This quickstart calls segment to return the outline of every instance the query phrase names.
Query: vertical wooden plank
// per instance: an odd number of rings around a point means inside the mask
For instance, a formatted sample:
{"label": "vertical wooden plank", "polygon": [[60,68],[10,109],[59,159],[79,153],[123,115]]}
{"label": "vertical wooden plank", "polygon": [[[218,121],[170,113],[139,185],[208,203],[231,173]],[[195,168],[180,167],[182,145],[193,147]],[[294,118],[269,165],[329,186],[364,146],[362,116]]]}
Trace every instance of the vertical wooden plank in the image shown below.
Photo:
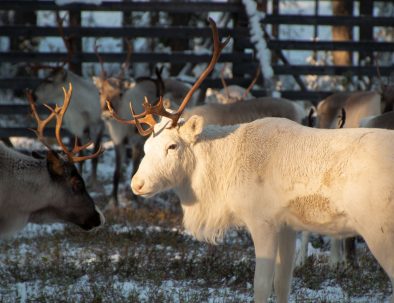
{"label": "vertical wooden plank", "polygon": [[[16,51],[29,52],[38,50],[38,40],[31,37],[19,36],[10,36],[10,52]],[[20,11],[16,10],[13,16],[8,15],[7,21],[11,24],[16,25],[23,25],[36,26],[37,22],[37,16],[35,11],[31,12],[25,11],[24,10]],[[15,77],[24,77],[29,76],[26,69],[26,65],[21,64],[16,67]],[[14,95],[21,97],[25,97],[25,92],[23,88],[19,90],[14,90]]]}
{"label": "vertical wooden plank", "polygon": [[[79,10],[70,10],[69,13],[69,25],[72,27],[80,27],[81,25],[81,11]],[[78,37],[72,36],[69,40],[71,49],[73,53],[82,52],[82,37]],[[74,55],[73,59],[75,59],[70,63],[69,68],[70,70],[79,75],[82,75],[82,62],[80,62],[78,58],[75,62],[76,58]]]}
{"label": "vertical wooden plank", "polygon": [[[332,0],[333,16],[353,16],[353,0],[341,1],[343,0]],[[352,26],[347,26],[342,25],[340,26],[332,26],[332,33],[333,41],[351,41],[353,37],[352,32]],[[335,65],[352,65],[352,52],[348,51],[333,51],[333,60]]]}
{"label": "vertical wooden plank", "polygon": [[[319,0],[314,0],[314,16],[317,17],[318,17],[319,13]],[[319,36],[318,29],[318,23],[316,22],[313,27],[314,28],[314,32],[313,41],[317,41],[318,39],[318,34]],[[313,51],[312,56],[314,61],[318,60],[317,59],[317,51]]]}
{"label": "vertical wooden plank", "polygon": [[[360,16],[369,16],[369,17],[373,15],[373,0],[361,0],[359,1],[360,9]],[[361,26],[360,27],[360,41],[373,41],[373,25],[363,25]],[[360,49],[359,54],[359,64],[363,61],[365,61],[368,57],[369,59],[369,64],[367,65],[373,64],[373,52],[366,52],[361,50],[363,49]]]}
{"label": "vertical wooden plank", "polygon": [[[248,28],[248,18],[245,10],[243,9],[237,13],[233,13],[233,16],[232,16],[235,28],[240,27]],[[232,62],[232,66],[233,70],[232,69],[233,78],[240,78],[245,77],[245,75],[238,71],[237,68],[237,64],[236,62]],[[241,45],[240,44],[236,38],[233,38],[233,51],[238,52],[243,52],[244,50],[243,46]],[[250,75],[254,75],[254,71],[250,71]]]}
{"label": "vertical wooden plank", "polygon": [[[192,18],[192,16],[191,12],[189,13],[178,14],[176,13],[169,13],[169,18],[171,21],[171,25],[174,26],[186,26],[191,24],[190,22]],[[169,39],[168,43],[171,48],[172,51],[182,51],[190,49],[190,39]],[[170,73],[172,76],[176,76],[182,69],[183,68],[183,64],[171,64]],[[173,3],[179,2],[183,0],[173,0]]]}

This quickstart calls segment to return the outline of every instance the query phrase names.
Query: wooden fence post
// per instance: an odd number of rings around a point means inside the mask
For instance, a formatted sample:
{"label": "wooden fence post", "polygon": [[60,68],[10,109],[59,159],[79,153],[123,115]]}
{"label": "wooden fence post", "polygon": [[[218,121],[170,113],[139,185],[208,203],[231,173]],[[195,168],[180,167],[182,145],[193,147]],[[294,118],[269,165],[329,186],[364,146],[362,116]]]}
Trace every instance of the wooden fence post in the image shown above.
{"label": "wooden fence post", "polygon": [[[79,10],[70,10],[69,13],[69,26],[74,27],[80,27],[81,25],[81,11]],[[80,37],[74,37],[74,36],[69,39],[72,52],[75,54],[76,53],[81,53],[82,51],[82,38]],[[79,75],[82,75],[82,64],[81,60],[74,55],[72,59],[72,62],[70,62],[69,69],[75,73]]]}

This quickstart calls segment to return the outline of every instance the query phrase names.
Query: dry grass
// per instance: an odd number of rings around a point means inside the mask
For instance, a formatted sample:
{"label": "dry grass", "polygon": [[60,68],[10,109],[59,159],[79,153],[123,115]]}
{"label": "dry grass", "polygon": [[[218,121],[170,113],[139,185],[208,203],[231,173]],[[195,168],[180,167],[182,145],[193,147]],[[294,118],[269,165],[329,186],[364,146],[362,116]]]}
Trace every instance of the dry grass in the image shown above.
{"label": "dry grass", "polygon": [[[16,238],[0,241],[0,302],[216,302],[252,302],[253,291],[254,253],[250,237],[246,232],[232,231],[221,245],[214,246],[198,242],[185,233],[181,226],[181,213],[179,204],[173,196],[167,194],[160,197],[161,201],[170,201],[171,208],[153,200],[133,204],[129,207],[106,212],[107,224],[101,229],[91,233],[85,233],[74,227],[69,226],[48,232],[42,230],[21,232]],[[333,271],[329,270],[326,255],[312,256],[304,267],[296,269],[292,290],[292,302],[350,302],[357,297],[360,302],[382,302],[390,292],[388,280],[367,249],[360,249],[360,268]],[[340,299],[324,290],[342,286],[343,295]]]}

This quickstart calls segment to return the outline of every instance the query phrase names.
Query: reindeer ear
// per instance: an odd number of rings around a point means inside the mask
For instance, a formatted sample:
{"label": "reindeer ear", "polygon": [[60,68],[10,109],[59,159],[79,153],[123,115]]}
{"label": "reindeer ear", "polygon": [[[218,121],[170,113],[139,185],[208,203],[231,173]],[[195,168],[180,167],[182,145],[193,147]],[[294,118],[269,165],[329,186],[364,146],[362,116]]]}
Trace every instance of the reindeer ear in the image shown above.
{"label": "reindeer ear", "polygon": [[48,170],[51,176],[52,177],[57,178],[63,176],[65,172],[64,167],[64,162],[59,156],[56,152],[49,150],[47,153],[47,164]]}
{"label": "reindeer ear", "polygon": [[187,120],[183,126],[181,126],[180,130],[184,136],[186,140],[190,142],[190,143],[194,143],[196,142],[198,137],[201,133],[203,129],[204,124],[204,120],[202,116],[193,115]]}
{"label": "reindeer ear", "polygon": [[99,89],[101,89],[102,85],[102,79],[100,77],[94,76],[93,75],[92,80],[95,86]]}
{"label": "reindeer ear", "polygon": [[36,159],[43,160],[41,159],[45,159],[45,156],[42,154],[38,152],[34,151],[32,153],[32,157]]}

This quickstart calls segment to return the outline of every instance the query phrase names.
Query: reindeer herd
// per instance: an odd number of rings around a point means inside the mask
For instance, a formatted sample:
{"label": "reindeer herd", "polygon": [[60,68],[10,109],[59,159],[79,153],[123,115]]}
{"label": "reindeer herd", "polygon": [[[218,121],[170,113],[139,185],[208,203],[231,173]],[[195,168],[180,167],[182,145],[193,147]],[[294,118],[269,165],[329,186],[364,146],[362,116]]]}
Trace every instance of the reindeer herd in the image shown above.
{"label": "reindeer herd", "polygon": [[[201,84],[213,69],[228,40],[221,42],[214,22],[210,19],[214,43],[212,60],[192,87],[174,79],[162,79],[161,72],[157,71],[157,79],[145,78],[130,82],[122,76],[108,77],[103,69],[102,74],[94,79],[94,84],[63,68],[56,72],[28,96],[33,116],[37,123],[36,136],[48,148],[45,155],[23,155],[0,143],[0,210],[0,235],[10,234],[22,228],[29,222],[63,221],[72,223],[88,231],[104,224],[104,217],[95,205],[75,164],[88,159],[97,160],[102,151],[99,140],[105,130],[115,145],[116,161],[111,199],[118,206],[118,188],[127,145],[131,145],[134,159],[131,189],[135,196],[150,197],[167,190],[173,190],[180,199],[184,215],[183,221],[185,228],[199,240],[215,243],[232,227],[246,228],[250,233],[254,244],[256,260],[254,292],[256,302],[267,302],[273,288],[277,302],[288,302],[296,249],[296,232],[304,231],[303,254],[299,260],[305,259],[308,235],[314,233],[332,236],[336,248],[341,247],[335,239],[348,237],[361,236],[394,285],[394,130],[394,115],[392,110],[382,114],[382,109],[392,109],[394,95],[389,93],[363,92],[335,94],[320,102],[314,111],[316,122],[313,126],[304,106],[289,100],[269,97],[248,99],[249,90],[240,94],[248,100],[212,103],[212,97],[206,105],[195,106],[195,96]],[[89,155],[80,155],[91,143],[77,140],[71,150],[63,142],[61,135],[63,120],[64,127],[79,138],[94,138],[95,150]],[[55,135],[62,154],[52,148],[43,134],[44,127],[52,121],[56,122]],[[42,120],[36,112],[36,101],[43,102],[49,100],[64,104],[53,108],[48,106],[49,116]],[[92,173],[92,180],[96,181],[96,167]]]}

